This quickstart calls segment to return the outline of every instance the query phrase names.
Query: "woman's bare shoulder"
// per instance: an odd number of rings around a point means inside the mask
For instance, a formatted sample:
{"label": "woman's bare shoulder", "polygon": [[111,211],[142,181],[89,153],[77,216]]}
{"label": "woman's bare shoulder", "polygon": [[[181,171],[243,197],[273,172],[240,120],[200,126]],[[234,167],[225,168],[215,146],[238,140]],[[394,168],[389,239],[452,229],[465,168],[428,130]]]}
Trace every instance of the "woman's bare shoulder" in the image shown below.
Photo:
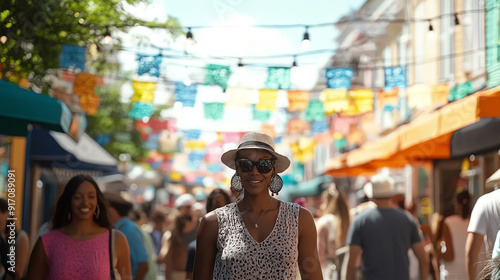
{"label": "woman's bare shoulder", "polygon": [[128,245],[128,242],[125,235],[121,232],[119,230],[113,229],[116,242],[118,243],[116,244],[121,244],[126,242]]}
{"label": "woman's bare shoulder", "polygon": [[218,222],[218,220],[217,215],[215,211],[211,211],[204,216],[202,220],[208,225],[215,224],[219,223]]}
{"label": "woman's bare shoulder", "polygon": [[312,225],[310,224],[315,225],[315,222],[313,217],[311,213],[306,209],[302,207],[300,207],[299,210],[299,227],[301,227],[301,225],[305,225],[305,227],[309,227]]}

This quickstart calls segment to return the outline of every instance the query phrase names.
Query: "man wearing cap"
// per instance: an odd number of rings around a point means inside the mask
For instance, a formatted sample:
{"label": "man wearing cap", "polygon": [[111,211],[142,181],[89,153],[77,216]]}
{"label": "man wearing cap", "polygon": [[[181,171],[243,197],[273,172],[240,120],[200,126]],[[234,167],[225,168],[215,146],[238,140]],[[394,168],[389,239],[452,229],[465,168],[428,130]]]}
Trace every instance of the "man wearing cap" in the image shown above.
{"label": "man wearing cap", "polygon": [[127,217],[133,206],[130,202],[126,201],[119,193],[103,193],[110,205],[109,211],[110,221],[115,227],[117,229],[125,235],[129,244],[130,252],[132,274],[135,280],[143,280],[149,269],[148,256],[140,230],[134,222]]}
{"label": "man wearing cap", "polygon": [[185,270],[187,261],[188,247],[190,242],[196,239],[199,221],[200,216],[195,214],[192,207],[196,204],[196,199],[190,194],[181,194],[175,201],[175,206],[179,212],[174,223],[176,228],[173,229],[171,234],[164,244],[165,257],[162,261],[166,264],[165,277],[166,280],[171,280],[186,279],[186,272]]}
{"label": "man wearing cap", "polygon": [[420,267],[420,279],[427,280],[429,268],[428,257],[424,249],[424,243],[414,219],[409,212],[399,209],[392,203],[391,199],[394,192],[394,182],[388,175],[379,174],[372,177],[370,182],[365,185],[364,190],[369,199],[378,206],[364,211],[355,217],[349,228],[347,239],[350,253],[348,261],[346,279],[353,280],[357,260],[362,256],[363,266],[363,279],[405,280],[409,278],[409,270],[408,249],[412,248],[418,260]]}

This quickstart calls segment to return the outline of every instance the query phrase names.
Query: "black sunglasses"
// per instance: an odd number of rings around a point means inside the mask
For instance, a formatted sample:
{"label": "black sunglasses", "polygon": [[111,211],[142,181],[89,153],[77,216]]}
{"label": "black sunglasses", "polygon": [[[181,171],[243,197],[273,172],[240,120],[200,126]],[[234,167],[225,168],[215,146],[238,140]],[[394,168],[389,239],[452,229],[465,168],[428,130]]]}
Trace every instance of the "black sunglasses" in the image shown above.
{"label": "black sunglasses", "polygon": [[248,159],[237,159],[236,161],[236,165],[241,172],[247,173],[253,170],[254,166],[257,168],[258,172],[262,174],[266,174],[270,172],[274,166],[276,159],[261,159],[257,161],[252,161]]}

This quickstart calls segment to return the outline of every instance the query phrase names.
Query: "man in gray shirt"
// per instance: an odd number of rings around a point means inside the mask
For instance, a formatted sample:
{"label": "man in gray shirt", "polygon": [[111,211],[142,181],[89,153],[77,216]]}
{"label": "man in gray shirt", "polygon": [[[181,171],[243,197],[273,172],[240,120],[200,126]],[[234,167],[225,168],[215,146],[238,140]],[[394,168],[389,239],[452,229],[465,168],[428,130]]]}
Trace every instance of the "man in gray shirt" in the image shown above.
{"label": "man in gray shirt", "polygon": [[424,248],[424,243],[419,233],[418,227],[412,215],[407,211],[396,208],[391,201],[394,190],[394,181],[387,175],[379,174],[372,177],[369,183],[365,185],[364,189],[368,197],[376,204],[377,208],[369,209],[356,216],[350,225],[346,242],[349,246],[349,255],[346,278],[348,280],[354,280],[355,267],[358,260],[362,256],[363,270],[363,279],[370,280],[392,280],[409,280],[409,270],[408,249],[412,248],[419,262],[420,268],[420,279],[427,280],[429,270],[429,260]]}

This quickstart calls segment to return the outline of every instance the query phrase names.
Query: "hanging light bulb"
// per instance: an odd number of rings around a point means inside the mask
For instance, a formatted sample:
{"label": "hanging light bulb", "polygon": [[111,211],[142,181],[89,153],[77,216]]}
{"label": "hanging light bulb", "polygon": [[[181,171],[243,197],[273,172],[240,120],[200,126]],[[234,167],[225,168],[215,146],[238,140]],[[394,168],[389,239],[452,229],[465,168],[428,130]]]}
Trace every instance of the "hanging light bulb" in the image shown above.
{"label": "hanging light bulb", "polygon": [[460,21],[459,20],[458,15],[456,12],[454,15],[454,21],[455,25],[460,25]]}
{"label": "hanging light bulb", "polygon": [[104,36],[102,40],[102,44],[105,46],[111,46],[112,44],[112,39],[111,34],[109,30],[109,27],[106,27],[106,32],[105,30]]}
{"label": "hanging light bulb", "polygon": [[188,54],[192,53],[194,49],[194,44],[193,35],[191,31],[191,29],[189,26],[188,31],[186,34],[185,49],[185,53]]}
{"label": "hanging light bulb", "polygon": [[240,69],[242,69],[244,66],[243,62],[242,64],[242,60],[243,59],[239,58],[238,67]]}
{"label": "hanging light bulb", "polygon": [[192,42],[193,38],[193,35],[191,31],[191,27],[188,27],[188,32],[186,34],[186,38],[187,40],[191,40]]}
{"label": "hanging light bulb", "polygon": [[306,26],[305,29],[304,36],[303,34],[303,39],[301,45],[302,49],[308,49],[310,46],[310,42],[308,30],[308,26]]}
{"label": "hanging light bulb", "polygon": [[296,56],[294,56],[294,58],[291,69],[293,70],[297,69],[298,65],[296,60]]}
{"label": "hanging light bulb", "polygon": [[429,20],[429,27],[428,28],[431,33],[433,30],[434,30],[432,24],[431,20]]}
{"label": "hanging light bulb", "polygon": [[7,34],[8,32],[6,28],[3,28],[1,33],[0,36],[0,43],[5,44],[7,42],[8,38]]}

